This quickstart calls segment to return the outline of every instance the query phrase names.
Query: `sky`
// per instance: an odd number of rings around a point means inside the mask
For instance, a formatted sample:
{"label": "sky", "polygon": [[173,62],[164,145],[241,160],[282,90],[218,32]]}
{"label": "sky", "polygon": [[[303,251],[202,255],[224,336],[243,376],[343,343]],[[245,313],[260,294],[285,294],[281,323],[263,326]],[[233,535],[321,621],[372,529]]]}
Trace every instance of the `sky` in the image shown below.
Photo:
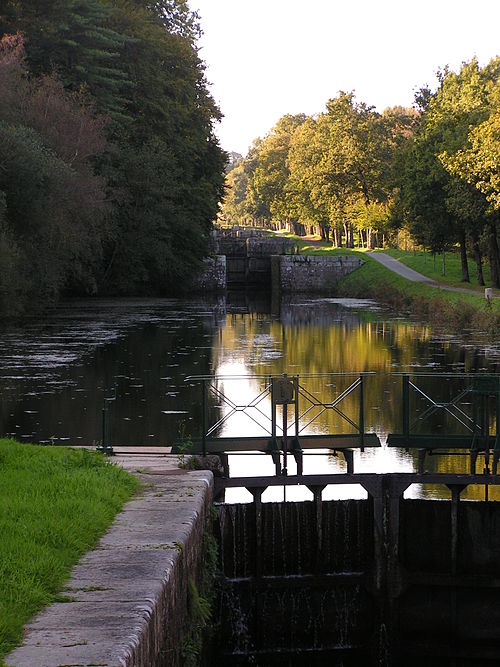
{"label": "sky", "polygon": [[284,113],[313,115],[324,111],[326,102],[340,91],[355,91],[357,100],[373,106],[379,111],[394,105],[412,106],[415,91],[426,85],[436,88],[436,71],[448,64],[456,72],[462,63],[476,56],[482,65],[500,53],[500,0],[330,0],[189,0],[190,8],[199,12],[204,34],[199,43],[200,57],[206,64],[206,73],[212,95],[225,116],[215,129],[223,149],[244,155],[255,138],[264,137]]}

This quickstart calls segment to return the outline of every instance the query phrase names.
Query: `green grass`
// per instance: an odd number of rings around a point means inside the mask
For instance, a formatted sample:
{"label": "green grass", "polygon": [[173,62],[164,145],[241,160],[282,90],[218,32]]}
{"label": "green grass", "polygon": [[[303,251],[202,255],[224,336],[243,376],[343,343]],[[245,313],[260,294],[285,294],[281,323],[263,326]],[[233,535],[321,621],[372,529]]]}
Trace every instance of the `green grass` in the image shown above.
{"label": "green grass", "polygon": [[340,284],[340,290],[343,295],[361,298],[372,298],[388,304],[399,313],[408,313],[454,332],[474,329],[487,333],[491,339],[497,339],[500,325],[500,299],[493,299],[489,304],[482,293],[476,294],[447,291],[428,285],[407,280],[386,268],[365,253],[365,264],[345,277]]}
{"label": "green grass", "polygon": [[[372,298],[387,304],[399,313],[413,314],[420,319],[426,319],[445,328],[454,330],[475,329],[488,333],[491,338],[497,338],[500,325],[500,299],[493,299],[490,304],[485,300],[483,288],[478,288],[477,295],[469,293],[446,291],[426,284],[413,282],[391,271],[372,258],[368,252],[343,248],[333,248],[329,242],[310,242],[290,234],[283,234],[297,241],[302,255],[345,255],[354,254],[361,257],[365,262],[363,266],[343,278],[339,286],[340,295],[359,298]],[[447,284],[457,287],[471,288],[470,284],[465,284],[460,281],[460,257],[450,254],[447,260]],[[443,283],[438,275],[426,273],[422,268],[429,270],[433,268],[431,255],[428,259],[427,269],[422,255],[419,259],[399,251],[388,251],[392,255],[397,257],[404,256],[410,267]],[[436,258],[436,268],[438,268],[440,258]],[[410,265],[410,259],[419,260]],[[470,270],[476,267],[471,264]],[[489,275],[485,271],[485,279]]]}
{"label": "green grass", "polygon": [[[446,253],[445,258],[445,276],[442,275],[442,255],[436,255],[434,260],[433,256],[428,252],[424,253],[423,251],[407,252],[400,250],[391,249],[382,251],[398,260],[403,264],[434,280],[449,285],[474,289],[484,292],[484,287],[480,286],[477,281],[477,270],[476,263],[468,257],[470,283],[465,283],[461,281],[461,261],[459,253]],[[487,287],[490,283],[490,275],[488,262],[483,265],[483,274]]]}
{"label": "green grass", "polygon": [[[384,248],[383,252],[398,260],[403,264],[436,281],[445,285],[470,289],[476,289],[484,299],[484,287],[478,285],[476,263],[468,257],[470,283],[464,283],[461,279],[461,262],[460,255],[455,252],[446,252],[446,275],[442,276],[442,255],[436,255],[434,264],[433,256],[429,252],[417,251],[407,251]],[[295,239],[300,249],[300,254],[313,255],[335,255],[358,254],[369,261],[369,253],[365,250],[355,250],[344,248],[333,248],[330,242],[312,241],[306,241],[302,238],[286,232],[277,232],[282,236]],[[490,277],[489,266],[486,261],[483,265],[483,274],[487,287],[490,283]],[[499,294],[499,290],[494,290],[494,294]]]}
{"label": "green grass", "polygon": [[116,514],[138,486],[136,478],[110,463],[104,456],[88,450],[23,444],[0,438],[0,664],[7,653],[22,641],[23,625],[39,610],[46,605],[65,598],[59,594],[64,583],[69,577],[71,569],[83,554],[95,546],[99,538],[111,524]]}

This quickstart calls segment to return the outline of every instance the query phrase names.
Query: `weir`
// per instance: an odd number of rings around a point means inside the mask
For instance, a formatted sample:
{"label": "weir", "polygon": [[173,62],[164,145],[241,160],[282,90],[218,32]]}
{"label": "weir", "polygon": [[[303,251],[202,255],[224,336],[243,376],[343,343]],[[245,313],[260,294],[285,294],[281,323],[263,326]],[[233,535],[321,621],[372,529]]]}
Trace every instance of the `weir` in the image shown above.
{"label": "weir", "polygon": [[500,582],[500,505],[495,503],[459,501],[461,489],[479,480],[469,475],[438,480],[450,488],[451,501],[405,500],[402,493],[413,482],[422,482],[422,475],[345,475],[341,483],[361,483],[368,492],[368,500],[321,501],[322,485],[312,480],[313,502],[296,503],[261,503],[262,488],[254,488],[254,503],[235,505],[217,504],[218,518],[216,534],[220,547],[220,586],[215,653],[216,659],[210,664],[267,666],[284,665],[460,665],[475,666],[499,664],[500,634],[497,599]]}
{"label": "weir", "polygon": [[[432,397],[425,389],[425,376],[402,374],[401,431],[388,435],[387,444],[418,450],[418,471],[405,473],[354,472],[353,450],[381,446],[377,433],[365,432],[365,374],[349,379],[326,403],[302,386],[303,377],[283,375],[263,379],[263,389],[251,402],[230,401],[217,378],[202,377],[202,436],[190,442],[191,450],[220,455],[224,463],[225,475],[215,478],[215,498],[223,499],[228,488],[243,487],[253,495],[253,503],[237,505],[218,504],[216,535],[220,547],[217,628],[211,664],[274,667],[304,665],[360,665],[390,667],[425,665],[476,667],[498,664],[500,629],[496,600],[500,583],[500,503],[460,501],[461,494],[467,487],[481,485],[487,501],[490,488],[500,484],[497,468],[499,452],[499,377],[443,376],[444,395]],[[275,465],[275,476],[229,477],[228,456],[246,450],[271,454]],[[302,456],[315,447],[346,454],[346,472],[331,474],[303,474]],[[426,455],[442,451],[468,455],[470,472],[425,472]],[[268,429],[267,434],[241,437],[217,435],[232,416],[249,413]],[[298,503],[263,503],[262,497],[268,487],[291,487],[299,485],[309,488],[313,501]],[[413,485],[443,485],[449,492],[449,501],[405,499],[404,493]],[[361,485],[368,499],[323,501],[323,491],[328,485]],[[307,430],[319,415],[331,409],[347,428],[342,433],[312,434]],[[211,387],[224,411],[212,424],[208,418],[208,392]],[[484,458],[484,474],[475,473],[479,452]],[[444,414],[447,431],[439,430],[435,415]],[[290,474],[287,461],[293,456],[298,474]],[[345,407],[347,397],[356,398],[356,409]],[[268,398],[270,411],[262,405]]]}

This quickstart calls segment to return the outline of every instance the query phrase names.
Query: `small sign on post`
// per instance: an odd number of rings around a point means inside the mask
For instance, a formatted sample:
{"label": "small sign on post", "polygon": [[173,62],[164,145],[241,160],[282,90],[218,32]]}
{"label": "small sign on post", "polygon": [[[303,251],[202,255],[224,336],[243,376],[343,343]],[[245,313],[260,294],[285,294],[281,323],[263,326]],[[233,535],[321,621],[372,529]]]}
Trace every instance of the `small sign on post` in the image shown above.
{"label": "small sign on post", "polygon": [[277,378],[273,378],[273,400],[275,405],[284,405],[295,402],[295,390],[293,381],[289,379],[285,374],[283,377]]}

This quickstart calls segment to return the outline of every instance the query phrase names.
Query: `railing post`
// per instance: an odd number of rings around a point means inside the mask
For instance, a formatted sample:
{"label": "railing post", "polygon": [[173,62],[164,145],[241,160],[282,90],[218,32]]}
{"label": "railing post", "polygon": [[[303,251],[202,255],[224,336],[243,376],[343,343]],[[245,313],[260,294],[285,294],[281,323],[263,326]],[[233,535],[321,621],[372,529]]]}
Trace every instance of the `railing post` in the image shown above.
{"label": "railing post", "polygon": [[96,451],[103,453],[108,456],[113,456],[114,452],[113,448],[110,443],[109,430],[109,403],[115,400],[115,397],[110,398],[104,398],[104,402],[102,410],[102,444],[96,447]]}
{"label": "railing post", "polygon": [[271,415],[271,433],[273,442],[276,438],[276,405],[274,393],[274,382],[272,377],[270,378],[271,396],[271,404],[272,408]]}
{"label": "railing post", "polygon": [[206,457],[206,449],[207,413],[207,404],[206,385],[206,381],[204,378],[202,381],[202,453],[203,457]]}
{"label": "railing post", "polygon": [[409,393],[409,376],[406,374],[404,374],[402,379],[403,387],[402,385],[403,395],[403,434],[408,440],[410,432],[410,416]]}
{"label": "railing post", "polygon": [[364,452],[364,434],[365,430],[364,417],[364,376],[360,374],[360,395],[359,418],[359,423],[360,439],[361,451]]}
{"label": "railing post", "polygon": [[295,433],[295,437],[298,438],[299,434],[299,377],[298,375],[293,378],[295,400],[294,409]]}

